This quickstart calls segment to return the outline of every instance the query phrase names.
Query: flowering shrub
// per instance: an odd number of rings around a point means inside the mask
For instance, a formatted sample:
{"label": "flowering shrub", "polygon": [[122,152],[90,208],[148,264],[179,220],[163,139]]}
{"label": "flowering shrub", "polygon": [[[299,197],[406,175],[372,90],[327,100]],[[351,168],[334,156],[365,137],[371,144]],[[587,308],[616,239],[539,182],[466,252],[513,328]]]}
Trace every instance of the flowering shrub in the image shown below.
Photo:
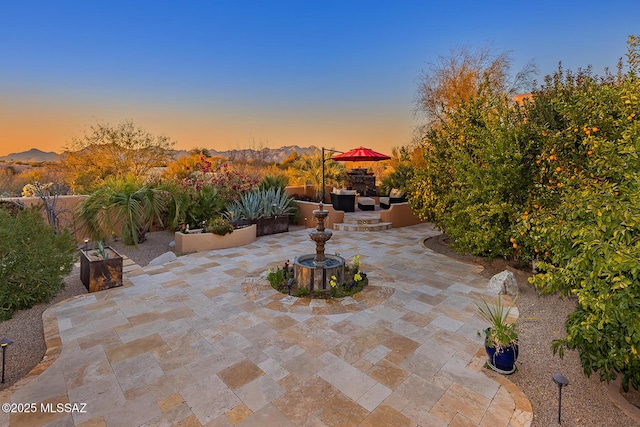
{"label": "flowering shrub", "polygon": [[183,181],[183,186],[198,192],[205,188],[214,188],[217,192],[217,196],[221,201],[224,206],[239,198],[241,194],[246,193],[256,188],[259,183],[259,179],[255,176],[246,175],[232,169],[227,163],[223,163],[219,166],[215,167],[211,161],[202,156],[199,162],[197,162],[192,171]]}
{"label": "flowering shrub", "polygon": [[256,177],[243,174],[234,170],[226,163],[215,165],[208,158],[201,156],[199,161],[191,168],[187,176],[181,181],[180,186],[185,195],[186,202],[183,221],[192,228],[200,227],[202,222],[223,213],[226,206],[248,192],[256,188],[259,181]]}

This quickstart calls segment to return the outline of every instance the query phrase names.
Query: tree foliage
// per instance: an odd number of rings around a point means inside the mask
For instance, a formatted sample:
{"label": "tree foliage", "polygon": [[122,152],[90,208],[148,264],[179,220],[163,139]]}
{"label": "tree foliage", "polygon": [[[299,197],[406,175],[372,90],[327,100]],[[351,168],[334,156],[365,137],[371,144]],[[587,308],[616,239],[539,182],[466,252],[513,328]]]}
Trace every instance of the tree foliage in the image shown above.
{"label": "tree foliage", "polygon": [[85,133],[82,137],[74,137],[70,146],[64,154],[59,166],[59,170],[75,194],[88,194],[97,188],[109,178],[124,178],[128,175],[140,177],[146,177],[153,168],[166,165],[171,156],[169,151],[175,143],[167,137],[162,135],[154,135],[143,129],[134,125],[132,121],[126,121],[115,126],[99,122],[91,127],[89,132]]}
{"label": "tree foliage", "polygon": [[448,119],[448,115],[454,112],[458,106],[476,95],[480,86],[489,86],[497,97],[502,94],[515,95],[516,91],[530,84],[532,75],[536,72],[533,64],[529,64],[512,79],[510,79],[510,52],[498,53],[488,46],[484,46],[473,49],[466,47],[451,49],[448,55],[440,55],[436,64],[430,64],[428,70],[424,71],[418,86],[417,109],[427,115],[428,127],[437,127]]}
{"label": "tree foliage", "polygon": [[[289,169],[290,185],[305,185],[309,184],[315,186],[316,190],[316,199],[320,201],[322,193],[322,179],[323,159],[319,149],[314,155],[303,155],[296,158]],[[344,164],[327,158],[324,159],[325,181],[325,185],[337,187],[346,180],[346,170]]]}
{"label": "tree foliage", "polygon": [[577,298],[577,310],[566,319],[566,337],[553,342],[554,350],[578,349],[585,374],[599,373],[601,380],[611,380],[621,373],[624,387],[640,387],[640,259],[640,80],[637,75],[639,46],[636,37],[629,37],[628,72],[623,73],[621,64],[616,75],[594,76],[589,67],[574,73],[560,68],[553,76],[547,76],[542,87],[520,102],[513,102],[507,92],[486,78],[472,96],[457,101],[453,108],[445,109],[439,126],[430,128],[424,139],[425,167],[417,171],[411,185],[410,202],[422,218],[433,221],[449,235],[456,246],[465,251],[487,256],[499,255],[535,262],[538,270],[532,281],[542,293],[560,292]]}
{"label": "tree foliage", "polygon": [[538,267],[540,273],[533,278],[533,283],[545,293],[558,292],[577,296],[578,308],[566,320],[567,336],[554,342],[554,348],[562,354],[564,348],[578,349],[585,374],[598,372],[602,380],[610,380],[622,373],[624,388],[631,384],[635,389],[640,386],[640,264],[640,137],[640,80],[631,72],[621,79],[610,75],[600,78],[591,75],[588,70],[574,75],[557,73],[534,99],[537,109],[553,120],[539,121],[547,140],[538,160],[539,177],[531,209],[523,215],[519,230],[525,247],[539,258]]}

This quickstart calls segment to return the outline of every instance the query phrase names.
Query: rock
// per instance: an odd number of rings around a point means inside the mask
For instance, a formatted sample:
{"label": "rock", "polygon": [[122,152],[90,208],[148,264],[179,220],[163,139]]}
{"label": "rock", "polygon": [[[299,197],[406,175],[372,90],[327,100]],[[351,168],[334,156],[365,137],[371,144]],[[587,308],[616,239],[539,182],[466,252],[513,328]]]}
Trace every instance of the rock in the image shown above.
{"label": "rock", "polygon": [[517,280],[513,272],[506,270],[504,270],[491,278],[488,284],[487,289],[497,294],[505,294],[513,296],[518,295],[519,291]]}
{"label": "rock", "polygon": [[169,242],[169,247],[174,248],[176,244],[175,241],[176,240]]}
{"label": "rock", "polygon": [[176,254],[173,252],[165,252],[165,253],[155,258],[151,261],[149,262],[148,266],[157,266],[165,264],[176,260],[177,258]]}

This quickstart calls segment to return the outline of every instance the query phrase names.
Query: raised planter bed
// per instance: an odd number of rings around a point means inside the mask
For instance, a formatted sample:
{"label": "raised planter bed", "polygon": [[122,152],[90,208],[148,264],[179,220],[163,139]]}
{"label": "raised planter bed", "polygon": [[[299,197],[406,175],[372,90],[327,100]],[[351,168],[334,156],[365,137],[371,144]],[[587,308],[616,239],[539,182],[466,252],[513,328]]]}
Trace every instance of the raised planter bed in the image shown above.
{"label": "raised planter bed", "polygon": [[194,252],[230,248],[245,245],[254,242],[257,236],[256,233],[257,227],[256,223],[243,228],[235,229],[232,233],[222,236],[211,233],[203,233],[198,230],[193,230],[187,234],[180,232],[175,232],[175,249],[177,253],[190,253]]}
{"label": "raised planter bed", "polygon": [[103,248],[109,257],[104,260],[101,256],[97,255],[95,250],[81,250],[81,256],[80,277],[82,282],[89,292],[94,292],[116,287],[122,286],[123,282],[123,257],[114,249],[110,247]]}
{"label": "raised planter bed", "polygon": [[262,218],[258,219],[254,222],[257,227],[257,236],[261,236],[275,234],[284,232],[288,232],[289,226],[289,218],[287,214],[283,216],[268,218]]}

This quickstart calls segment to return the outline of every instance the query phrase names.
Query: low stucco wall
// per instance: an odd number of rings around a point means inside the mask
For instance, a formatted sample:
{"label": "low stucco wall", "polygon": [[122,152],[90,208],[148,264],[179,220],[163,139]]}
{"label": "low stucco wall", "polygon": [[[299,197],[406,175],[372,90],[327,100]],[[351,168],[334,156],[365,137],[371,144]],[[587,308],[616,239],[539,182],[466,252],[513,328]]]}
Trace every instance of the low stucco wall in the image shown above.
{"label": "low stucco wall", "polygon": [[406,203],[392,204],[388,210],[380,210],[380,217],[382,222],[391,222],[394,229],[395,228],[409,226],[419,224],[424,222],[417,218],[414,214],[409,206],[409,204],[405,202]]}
{"label": "low stucco wall", "polygon": [[[313,210],[317,210],[319,208],[319,204],[315,202],[296,201],[299,209],[297,225],[303,225],[309,228],[316,228],[316,220],[313,214]],[[344,222],[344,212],[335,210],[331,204],[324,204],[323,208],[330,212],[325,221],[325,228],[332,229],[334,223],[340,223]]]}
{"label": "low stucco wall", "polygon": [[253,224],[247,227],[234,230],[232,233],[222,236],[211,233],[194,233],[186,234],[179,232],[175,232],[175,251],[178,253],[188,253],[218,249],[222,249],[236,247],[252,243],[257,239],[256,234],[257,226]]}

